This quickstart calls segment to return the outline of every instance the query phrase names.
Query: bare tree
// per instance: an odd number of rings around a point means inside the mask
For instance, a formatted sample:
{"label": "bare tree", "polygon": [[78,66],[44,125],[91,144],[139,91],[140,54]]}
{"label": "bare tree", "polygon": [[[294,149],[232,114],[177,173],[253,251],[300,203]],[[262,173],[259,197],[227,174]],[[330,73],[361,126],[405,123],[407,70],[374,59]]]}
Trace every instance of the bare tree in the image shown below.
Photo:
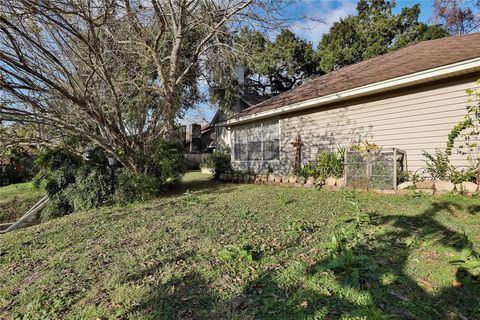
{"label": "bare tree", "polygon": [[474,9],[478,9],[480,6],[480,1],[476,1],[472,3],[474,1],[454,0],[433,0],[433,15],[431,18],[432,22],[441,24],[451,35],[459,35],[477,31],[480,24],[479,18]]}
{"label": "bare tree", "polygon": [[[200,97],[198,85],[199,77],[209,69],[203,67],[207,60],[218,59],[218,65],[224,65],[225,56],[231,64],[235,55],[231,38],[236,30],[247,23],[258,28],[273,27],[282,8],[280,1],[252,0],[3,0],[0,5],[0,121],[34,123],[51,128],[50,132],[77,138],[84,143],[99,146],[115,157],[124,165],[137,172],[148,170],[148,157],[158,136],[168,137],[175,130],[175,121],[182,112],[196,103]],[[40,141],[36,138],[35,143],[49,143]]]}

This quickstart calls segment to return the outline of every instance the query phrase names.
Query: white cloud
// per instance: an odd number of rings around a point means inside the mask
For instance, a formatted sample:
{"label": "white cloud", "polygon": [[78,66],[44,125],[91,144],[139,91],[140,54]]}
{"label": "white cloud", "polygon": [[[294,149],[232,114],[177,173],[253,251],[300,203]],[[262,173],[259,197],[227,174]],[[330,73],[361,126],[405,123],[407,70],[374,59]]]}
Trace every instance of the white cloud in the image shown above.
{"label": "white cloud", "polygon": [[356,2],[347,0],[337,1],[326,1],[318,0],[314,1],[304,2],[301,11],[302,15],[305,17],[290,27],[291,30],[301,37],[312,42],[315,47],[317,46],[323,34],[328,32],[333,23],[356,12]]}

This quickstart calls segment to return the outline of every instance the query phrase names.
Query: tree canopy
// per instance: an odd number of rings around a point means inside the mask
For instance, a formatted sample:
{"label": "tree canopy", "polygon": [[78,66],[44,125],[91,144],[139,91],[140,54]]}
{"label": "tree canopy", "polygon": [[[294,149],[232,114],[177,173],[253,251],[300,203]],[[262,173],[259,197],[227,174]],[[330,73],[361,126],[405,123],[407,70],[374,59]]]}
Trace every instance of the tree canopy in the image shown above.
{"label": "tree canopy", "polygon": [[285,29],[280,32],[272,42],[262,34],[257,31],[252,31],[244,28],[239,38],[239,44],[249,56],[245,59],[247,74],[246,81],[246,85],[251,91],[263,94],[278,94],[289,90],[301,84],[306,79],[314,75],[319,75],[319,65],[314,48],[311,43],[299,38],[299,37],[289,30]]}
{"label": "tree canopy", "polygon": [[322,37],[318,52],[321,68],[325,72],[330,72],[336,68],[344,66],[380,55],[420,41],[445,37],[449,34],[439,25],[428,25],[418,21],[421,7],[417,4],[411,7],[403,8],[399,14],[392,13],[396,2],[383,0],[360,0],[357,5],[358,14],[349,16],[334,23],[329,32]]}
{"label": "tree canopy", "polygon": [[160,136],[168,137],[175,129],[175,121],[184,110],[194,105],[200,98],[198,84],[202,74],[210,71],[206,64],[214,59],[218,68],[234,61],[225,57],[235,57],[232,42],[234,31],[249,23],[269,27],[276,22],[275,9],[271,1],[236,0],[176,1],[159,0],[139,1],[135,0],[93,1],[61,0],[5,0],[0,3],[0,121],[34,123],[54,129],[62,135],[77,138],[84,145],[93,145],[101,148],[114,157],[123,165],[135,171],[143,172],[156,139]]}
{"label": "tree canopy", "polygon": [[[237,55],[244,70],[244,91],[267,96],[272,96],[289,90],[303,83],[306,79],[327,73],[337,68],[380,55],[409,45],[420,41],[441,38],[449,35],[442,26],[437,24],[429,25],[419,21],[420,9],[419,4],[403,8],[399,14],[392,13],[396,5],[394,1],[378,0],[360,0],[357,5],[357,14],[349,16],[333,24],[329,32],[324,35],[316,50],[310,42],[300,38],[288,29],[282,29],[273,39],[261,31],[245,28],[234,38]],[[239,85],[234,70],[226,73],[224,67],[212,78],[211,95],[212,101],[218,105],[232,106],[234,98],[238,95]]]}
{"label": "tree canopy", "polygon": [[234,39],[236,56],[230,58],[237,61],[238,65],[234,68],[223,67],[219,68],[216,60],[212,67],[209,80],[210,88],[210,100],[220,108],[227,109],[234,105],[236,99],[241,91],[266,96],[272,96],[290,90],[303,83],[303,81],[311,77],[322,73],[320,69],[315,50],[310,42],[300,38],[288,29],[282,29],[272,41],[264,32],[244,27]]}

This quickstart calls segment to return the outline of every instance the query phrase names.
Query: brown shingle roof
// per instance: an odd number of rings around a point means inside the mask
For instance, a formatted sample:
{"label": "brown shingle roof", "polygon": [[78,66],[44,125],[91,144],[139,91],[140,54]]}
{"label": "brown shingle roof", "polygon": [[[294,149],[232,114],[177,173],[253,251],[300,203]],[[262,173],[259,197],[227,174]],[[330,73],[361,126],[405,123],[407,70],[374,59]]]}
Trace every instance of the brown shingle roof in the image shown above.
{"label": "brown shingle roof", "polygon": [[300,86],[240,112],[234,118],[261,112],[343,91],[386,80],[462,61],[480,57],[480,32],[468,35],[451,37],[421,42],[396,51],[347,66],[306,82]]}
{"label": "brown shingle roof", "polygon": [[262,96],[255,94],[246,92],[242,95],[241,99],[245,102],[250,106],[253,106],[265,101],[269,99],[268,97]]}

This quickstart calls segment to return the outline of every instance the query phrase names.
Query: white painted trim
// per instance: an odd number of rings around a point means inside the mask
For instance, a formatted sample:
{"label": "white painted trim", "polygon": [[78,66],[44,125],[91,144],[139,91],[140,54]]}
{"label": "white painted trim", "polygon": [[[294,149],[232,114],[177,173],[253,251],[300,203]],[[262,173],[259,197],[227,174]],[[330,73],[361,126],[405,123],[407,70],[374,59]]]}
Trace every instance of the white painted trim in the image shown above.
{"label": "white painted trim", "polygon": [[218,125],[223,126],[229,126],[261,119],[268,118],[293,111],[302,110],[352,98],[395,89],[412,85],[450,77],[480,70],[480,57],[452,64],[430,69],[407,75],[386,80],[350,89],[335,93],[312,99],[257,113],[236,118],[232,118]]}

